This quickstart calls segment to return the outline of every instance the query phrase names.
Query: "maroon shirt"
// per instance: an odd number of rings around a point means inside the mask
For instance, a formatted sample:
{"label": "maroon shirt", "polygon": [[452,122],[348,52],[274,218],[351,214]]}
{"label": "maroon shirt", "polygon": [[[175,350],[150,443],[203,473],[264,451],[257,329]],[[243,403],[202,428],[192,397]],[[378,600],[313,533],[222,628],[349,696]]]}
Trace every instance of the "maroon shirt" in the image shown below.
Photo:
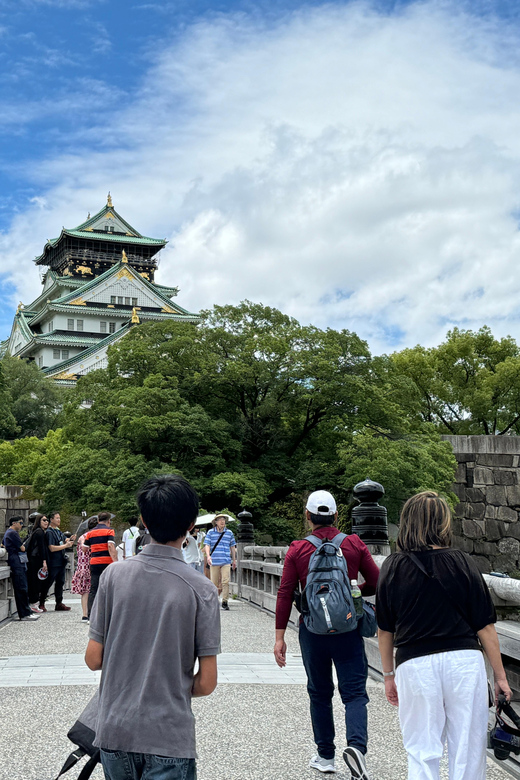
{"label": "maroon shirt", "polygon": [[[316,549],[314,545],[304,539],[292,542],[285,558],[281,583],[277,594],[276,615],[276,629],[285,629],[289,620],[293,599],[293,594],[299,582],[302,589],[305,587],[309,563],[312,554]],[[349,579],[358,579],[358,573],[361,573],[365,581],[360,587],[364,596],[372,596],[375,592],[379,574],[379,570],[364,542],[356,535],[350,535],[342,542],[341,547],[347,563]],[[341,532],[333,526],[325,526],[314,531],[313,535],[321,539],[327,538],[331,539]]]}

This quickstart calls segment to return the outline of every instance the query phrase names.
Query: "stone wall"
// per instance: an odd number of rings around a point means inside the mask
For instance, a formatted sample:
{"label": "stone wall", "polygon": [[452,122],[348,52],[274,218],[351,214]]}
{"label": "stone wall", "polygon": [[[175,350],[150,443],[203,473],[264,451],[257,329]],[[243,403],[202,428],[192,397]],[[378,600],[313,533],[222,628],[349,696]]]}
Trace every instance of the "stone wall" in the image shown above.
{"label": "stone wall", "polygon": [[482,572],[496,571],[508,574],[520,574],[520,436],[445,436],[453,448],[458,464],[455,483],[453,489],[460,501],[455,510],[454,529],[454,546],[471,554]]}
{"label": "stone wall", "polygon": [[22,496],[24,491],[28,489],[26,486],[0,486],[0,539],[6,529],[9,518],[15,515],[19,515],[23,516],[26,523],[29,514],[39,509],[40,502],[37,500],[28,500]]}

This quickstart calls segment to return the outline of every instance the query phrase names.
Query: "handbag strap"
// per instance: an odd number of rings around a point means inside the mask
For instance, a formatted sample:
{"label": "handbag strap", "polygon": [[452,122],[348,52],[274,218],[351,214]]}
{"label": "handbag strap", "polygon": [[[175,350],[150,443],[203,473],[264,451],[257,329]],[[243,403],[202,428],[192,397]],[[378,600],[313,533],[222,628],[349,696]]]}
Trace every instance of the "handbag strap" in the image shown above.
{"label": "handbag strap", "polygon": [[474,630],[457,602],[453,598],[441,580],[429,573],[418,557],[412,551],[407,553],[416,566],[430,579],[438,583],[448,600],[448,601],[454,608],[458,614],[473,632]]}
{"label": "handbag strap", "polygon": [[82,748],[78,747],[68,756],[59,773],[56,778],[56,780],[71,769],[82,757],[86,755],[86,751]]}
{"label": "handbag strap", "polygon": [[220,535],[218,539],[215,543],[213,547],[210,552],[210,556],[212,556],[216,548],[222,539],[225,534],[225,529]]}

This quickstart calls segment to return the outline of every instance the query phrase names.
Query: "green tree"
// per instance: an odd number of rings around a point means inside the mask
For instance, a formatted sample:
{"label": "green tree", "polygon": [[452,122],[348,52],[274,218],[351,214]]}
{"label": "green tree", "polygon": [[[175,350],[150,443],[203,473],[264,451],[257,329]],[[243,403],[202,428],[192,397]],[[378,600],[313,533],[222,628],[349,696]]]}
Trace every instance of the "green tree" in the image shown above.
{"label": "green tree", "polygon": [[391,355],[390,377],[400,394],[402,404],[410,418],[432,423],[446,434],[485,434],[502,435],[513,432],[520,433],[520,351],[514,339],[510,337],[495,340],[489,328],[484,327],[476,332],[455,328],[447,334],[446,341],[437,347],[426,349],[420,345]]}
{"label": "green tree", "polygon": [[452,491],[456,462],[450,443],[441,440],[439,435],[433,426],[424,426],[422,432],[396,436],[390,433],[376,432],[367,429],[357,432],[338,448],[338,455],[344,471],[344,489],[350,492],[356,484],[368,477],[381,483],[385,488],[385,497],[382,503],[386,504],[391,519],[397,522],[402,504],[414,493],[425,490],[435,490],[444,494],[453,506],[458,500]]}
{"label": "green tree", "polygon": [[9,439],[13,438],[20,432],[21,428],[17,424],[12,408],[12,399],[8,389],[5,373],[5,369],[3,361],[0,364],[0,439]]}
{"label": "green tree", "polygon": [[[6,391],[10,399],[10,413],[16,422],[16,428],[14,435],[19,438],[30,436],[43,437],[51,429],[56,427],[66,391],[44,375],[34,362],[28,362],[15,357],[7,356],[1,360],[1,368]],[[0,406],[3,400],[0,394]]]}

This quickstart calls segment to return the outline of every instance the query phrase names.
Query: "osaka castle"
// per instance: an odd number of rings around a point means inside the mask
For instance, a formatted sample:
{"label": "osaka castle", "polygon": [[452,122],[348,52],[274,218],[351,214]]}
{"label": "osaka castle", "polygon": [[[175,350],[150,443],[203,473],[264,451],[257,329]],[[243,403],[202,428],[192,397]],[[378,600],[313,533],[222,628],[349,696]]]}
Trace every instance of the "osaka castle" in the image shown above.
{"label": "osaka castle", "polygon": [[154,278],[158,265],[158,254],[167,241],[143,236],[116,211],[109,193],[106,206],[74,229],[63,228],[59,237],[47,241],[41,255],[35,259],[36,265],[46,268],[42,276],[43,289],[39,297],[25,307],[21,302],[17,310],[9,339],[1,345],[2,352],[35,362],[45,374],[61,384],[74,384],[77,378],[93,370],[107,367],[107,348],[125,335],[129,329],[140,322],[169,320],[198,322],[198,315],[187,311],[171,300],[177,295],[178,289],[155,284]]}

